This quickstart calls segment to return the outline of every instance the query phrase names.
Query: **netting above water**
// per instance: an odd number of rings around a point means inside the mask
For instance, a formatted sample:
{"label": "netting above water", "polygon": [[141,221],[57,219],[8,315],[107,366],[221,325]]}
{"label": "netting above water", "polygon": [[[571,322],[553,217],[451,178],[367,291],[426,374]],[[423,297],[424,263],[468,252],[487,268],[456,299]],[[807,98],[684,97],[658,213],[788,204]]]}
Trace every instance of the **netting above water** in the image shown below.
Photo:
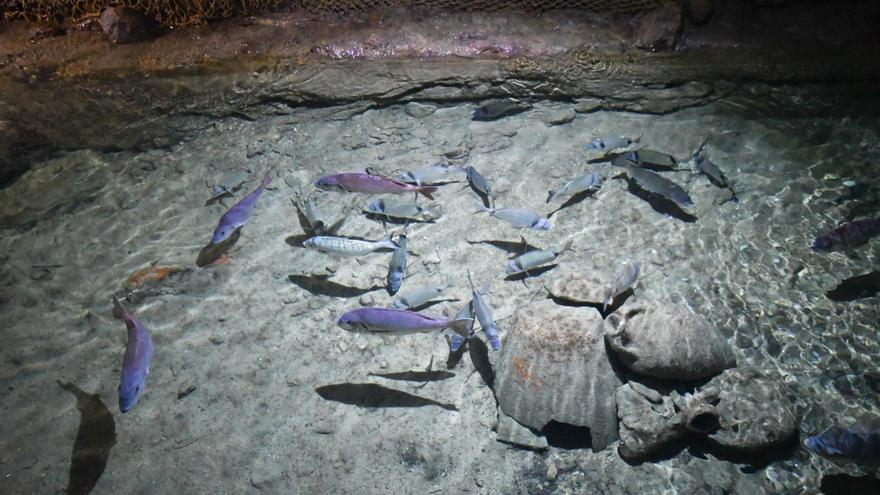
{"label": "netting above water", "polygon": [[143,11],[164,25],[182,25],[235,16],[253,14],[266,9],[282,7],[298,8],[315,13],[342,13],[365,12],[384,7],[408,7],[466,11],[512,11],[541,12],[564,9],[626,13],[652,9],[669,0],[7,0],[5,12],[6,17],[18,17],[37,22],[58,21],[81,18],[100,13],[104,8],[112,6],[127,6]]}

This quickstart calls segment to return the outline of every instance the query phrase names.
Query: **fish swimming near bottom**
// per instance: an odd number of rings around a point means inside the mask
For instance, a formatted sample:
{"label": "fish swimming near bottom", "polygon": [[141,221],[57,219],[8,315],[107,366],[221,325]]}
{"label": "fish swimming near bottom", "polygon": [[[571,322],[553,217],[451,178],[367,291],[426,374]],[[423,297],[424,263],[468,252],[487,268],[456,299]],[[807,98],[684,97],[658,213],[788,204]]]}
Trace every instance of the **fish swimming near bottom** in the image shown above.
{"label": "fish swimming near bottom", "polygon": [[571,249],[573,241],[569,240],[564,246],[551,248],[546,250],[541,250],[531,251],[517,257],[510,261],[505,271],[506,275],[512,275],[525,272],[529,270],[554,261],[561,253]]}
{"label": "fish swimming near bottom", "polygon": [[674,182],[656,173],[635,166],[629,165],[626,169],[628,176],[632,179],[643,189],[668,199],[674,202],[679,206],[685,208],[692,208],[694,204],[687,192],[680,186]]}
{"label": "fish swimming near bottom", "polygon": [[455,352],[459,350],[467,340],[469,340],[473,334],[474,319],[475,317],[473,300],[471,300],[456,314],[455,319],[471,319],[470,325],[466,328],[468,335],[466,336],[455,334],[451,335],[450,340],[450,351]]}
{"label": "fish swimming near bottom", "polygon": [[389,294],[393,295],[397,293],[401,286],[405,277],[407,261],[407,236],[402,232],[398,237],[398,246],[392,255],[386,279],[386,287]]}
{"label": "fish swimming near bottom", "polygon": [[472,116],[472,120],[477,121],[490,121],[517,114],[523,112],[532,108],[532,105],[525,102],[506,100],[496,101],[483,104],[474,110]]}
{"label": "fish swimming near bottom", "polygon": [[665,170],[674,170],[679,162],[675,158],[668,154],[648,149],[641,149],[639,150],[627,151],[612,160],[612,165],[625,167],[631,165],[643,168],[651,168]]}
{"label": "fish swimming near bottom", "polygon": [[827,233],[819,236],[815,239],[812,245],[812,249],[818,251],[826,251],[836,249],[834,248],[855,247],[864,244],[873,237],[880,234],[880,218],[876,219],[866,218],[851,221],[843,224]]}
{"label": "fish swimming near bottom", "polygon": [[384,239],[376,241],[371,241],[329,236],[318,236],[310,238],[303,242],[303,246],[309,249],[315,250],[328,255],[339,257],[356,257],[365,255],[380,249],[397,249],[399,245],[391,240],[391,234]]}
{"label": "fish swimming near bottom", "polygon": [[572,196],[590,190],[594,190],[600,188],[605,179],[603,175],[597,172],[591,172],[578,177],[568,182],[563,186],[557,189],[549,191],[549,195],[546,202],[549,203],[558,197],[565,196]]}
{"label": "fish swimming near bottom", "polygon": [[448,286],[443,286],[437,285],[435,286],[428,286],[419,288],[402,295],[395,300],[392,304],[392,307],[398,309],[408,309],[418,307],[439,296]]}
{"label": "fish swimming near bottom", "polygon": [[494,200],[497,196],[493,191],[488,181],[472,166],[466,166],[465,170],[468,182],[476,191]]}
{"label": "fish swimming near bottom", "polygon": [[213,234],[211,244],[217,244],[225,240],[232,235],[235,230],[241,227],[246,223],[253,212],[257,201],[266,188],[272,181],[271,171],[268,171],[262,181],[258,188],[246,196],[234,205],[225,213],[220,218]]}
{"label": "fish swimming near bottom", "polygon": [[628,261],[621,271],[615,274],[612,284],[604,290],[603,297],[603,310],[604,312],[609,304],[613,304],[614,298],[633,286],[637,280],[640,270],[640,266],[638,262],[632,261]]}
{"label": "fish swimming near bottom", "polygon": [[431,316],[411,311],[391,308],[369,307],[348,311],[339,317],[337,324],[345,330],[355,332],[378,333],[398,335],[404,335],[416,333],[427,333],[435,330],[450,329],[463,336],[468,336],[467,328],[473,321],[469,319],[450,319],[438,316]]}
{"label": "fish swimming near bottom", "polygon": [[622,148],[629,146],[635,142],[638,142],[639,138],[631,138],[623,136],[616,136],[610,135],[608,136],[595,138],[584,146],[586,150],[591,150],[607,152]]}
{"label": "fish swimming near bottom", "polygon": [[880,429],[871,429],[856,426],[848,428],[834,427],[827,430],[821,434],[807,438],[805,442],[806,446],[817,453],[834,456],[839,456],[861,460],[880,459]]}
{"label": "fish swimming near bottom", "polygon": [[399,194],[412,192],[424,195],[429,199],[433,199],[432,195],[438,188],[427,186],[419,186],[402,182],[373,173],[359,172],[347,172],[326,175],[321,177],[313,183],[316,188],[327,191],[346,192],[377,193]]}
{"label": "fish swimming near bottom", "polygon": [[440,217],[441,213],[437,207],[431,206],[424,206],[417,203],[391,201],[379,198],[372,201],[363,209],[366,213],[380,217],[402,219],[423,222],[430,222]]}
{"label": "fish swimming near bottom", "polygon": [[489,208],[482,204],[478,203],[476,213],[485,212],[492,216],[508,223],[515,229],[523,229],[527,228],[537,230],[551,230],[552,226],[550,221],[536,213],[526,209],[520,208]]}
{"label": "fish swimming near bottom", "polygon": [[128,313],[116,297],[113,298],[114,309],[113,313],[115,317],[124,321],[127,329],[128,337],[125,352],[123,358],[121,374],[118,390],[120,412],[125,413],[135,406],[145,389],[145,384],[152,360],[154,348],[150,333],[135,317]]}
{"label": "fish swimming near bottom", "polygon": [[482,297],[488,291],[488,286],[484,286],[477,290],[473,284],[469,271],[468,278],[472,291],[472,302],[473,312],[477,318],[488,339],[493,350],[497,351],[501,349],[500,337],[500,333],[488,307]]}
{"label": "fish swimming near bottom", "polygon": [[706,142],[704,142],[693,155],[694,169],[703,174],[717,187],[730,189],[729,183],[723,172],[711,161],[706,157],[703,151],[706,144]]}
{"label": "fish swimming near bottom", "polygon": [[450,176],[457,173],[465,172],[464,167],[445,164],[443,165],[436,165],[418,168],[404,173],[398,176],[398,180],[407,183],[421,185],[445,182],[450,180]]}

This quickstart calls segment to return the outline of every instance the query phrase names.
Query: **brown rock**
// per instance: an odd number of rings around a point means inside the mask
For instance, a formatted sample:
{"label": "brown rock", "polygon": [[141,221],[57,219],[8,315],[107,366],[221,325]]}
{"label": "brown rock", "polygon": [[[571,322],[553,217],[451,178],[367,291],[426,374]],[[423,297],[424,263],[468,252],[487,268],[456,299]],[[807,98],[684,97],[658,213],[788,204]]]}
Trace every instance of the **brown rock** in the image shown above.
{"label": "brown rock", "polygon": [[120,44],[132,43],[149,39],[157,33],[157,25],[154,20],[137,10],[126,7],[111,7],[104,10],[101,16],[100,21],[101,28],[112,42]]}
{"label": "brown rock", "polygon": [[682,29],[682,8],[679,2],[670,1],[658,8],[647,12],[636,19],[636,34],[634,43],[636,47],[654,51],[669,50],[674,49]]}

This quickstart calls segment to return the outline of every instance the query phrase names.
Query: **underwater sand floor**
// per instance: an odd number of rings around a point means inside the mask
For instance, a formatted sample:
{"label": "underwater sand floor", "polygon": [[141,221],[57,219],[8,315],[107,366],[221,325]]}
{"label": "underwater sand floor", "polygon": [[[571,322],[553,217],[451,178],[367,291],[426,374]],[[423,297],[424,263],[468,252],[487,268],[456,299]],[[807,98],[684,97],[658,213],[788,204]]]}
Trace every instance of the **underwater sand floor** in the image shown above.
{"label": "underwater sand floor", "polygon": [[[740,201],[714,204],[724,191],[688,171],[668,174],[688,189],[695,203],[693,223],[667,215],[628,191],[623,180],[608,180],[598,193],[552,215],[552,231],[523,233],[528,242],[544,249],[574,238],[574,248],[560,259],[607,271],[632,258],[643,266],[636,296],[685,305],[717,325],[735,348],[739,366],[755,366],[785,382],[798,402],[801,437],[880,409],[877,372],[880,355],[878,297],[835,303],[824,295],[841,279],[878,269],[880,238],[849,253],[816,253],[808,249],[814,235],[854,216],[877,216],[880,209],[880,177],[868,167],[880,161],[880,119],[800,116],[796,110],[775,117],[738,102],[723,101],[662,116],[607,112],[580,114],[569,124],[548,127],[541,117],[570,104],[546,102],[525,113],[493,122],[471,122],[472,103],[443,107],[420,120],[404,114],[403,107],[303,109],[257,121],[222,120],[172,149],[130,153],[70,152],[38,165],[0,194],[0,303],[3,343],[0,353],[0,492],[53,493],[65,489],[79,420],[75,397],[55,382],[69,382],[100,397],[115,417],[116,441],[94,493],[539,493],[660,493],[728,492],[790,493],[815,490],[823,471],[861,473],[859,466],[821,458],[801,448],[757,471],[684,451],[669,460],[630,466],[613,449],[528,451],[494,441],[495,401],[466,354],[452,371],[455,377],[426,384],[388,380],[368,375],[425,368],[445,369],[447,341],[433,334],[386,338],[345,332],[334,324],[339,314],[364,304],[387,305],[394,299],[381,289],[346,298],[315,294],[292,281],[317,276],[364,291],[383,284],[389,253],[339,260],[299,247],[303,235],[290,199],[323,173],[373,168],[386,173],[439,162],[447,155],[477,168],[500,193],[496,205],[528,207],[547,214],[560,204],[546,205],[547,191],[594,167],[613,177],[620,172],[606,164],[590,165],[583,144],[596,135],[641,135],[640,144],[686,159],[708,134],[708,155],[732,181]],[[475,210],[477,195],[460,183],[444,186],[435,198],[445,213],[436,223],[410,225],[411,273],[402,290],[430,283],[453,284],[444,295],[459,300],[435,305],[428,311],[452,316],[469,297],[466,270],[479,282],[492,281],[488,299],[504,337],[506,316],[542,293],[541,282],[552,270],[523,283],[501,280],[509,253],[481,240],[519,241],[520,232]],[[112,318],[110,297],[123,289],[130,274],[153,263],[185,267],[185,271],[139,288],[128,307],[152,332],[156,350],[145,394],[131,413],[118,414],[116,390],[126,334],[122,323]],[[197,269],[195,260],[227,206],[254,188],[268,167],[277,175],[225,262]],[[376,383],[457,407],[365,408],[321,399],[315,388],[339,383]],[[205,205],[212,183],[229,170],[250,170],[250,179],[227,204]],[[319,210],[336,219],[344,205],[368,203],[371,195],[318,194]],[[377,240],[386,234],[381,223],[353,214],[340,233]],[[855,196],[850,180],[866,192]]]}

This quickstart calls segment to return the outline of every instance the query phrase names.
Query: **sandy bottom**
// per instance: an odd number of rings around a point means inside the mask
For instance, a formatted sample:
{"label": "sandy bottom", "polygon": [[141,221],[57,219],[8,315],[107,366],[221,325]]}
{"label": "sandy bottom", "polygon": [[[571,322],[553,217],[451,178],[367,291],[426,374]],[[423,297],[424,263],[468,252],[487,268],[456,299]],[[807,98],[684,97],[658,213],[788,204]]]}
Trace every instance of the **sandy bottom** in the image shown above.
{"label": "sandy bottom", "polygon": [[[709,135],[708,154],[733,182],[740,201],[716,204],[725,193],[702,177],[676,171],[670,175],[688,188],[696,204],[692,223],[666,214],[628,191],[623,180],[609,180],[597,194],[552,215],[552,231],[524,233],[528,241],[542,249],[574,238],[574,250],[563,258],[604,270],[630,258],[642,262],[638,296],[686,306],[716,323],[735,348],[740,365],[754,365],[785,382],[798,402],[801,438],[877,410],[880,355],[878,297],[835,303],[824,295],[841,279],[878,269],[880,238],[849,253],[816,254],[808,248],[815,234],[853,216],[877,215],[880,210],[880,121],[875,117],[801,117],[797,99],[774,93],[766,96],[791,111],[747,101],[724,101],[663,116],[616,113],[578,114],[570,124],[549,127],[542,118],[571,105],[541,102],[529,112],[486,124],[469,120],[472,104],[443,107],[420,120],[404,114],[403,107],[307,109],[253,122],[224,120],[171,149],[134,153],[73,152],[40,164],[0,194],[0,307],[3,345],[0,351],[0,491],[4,493],[58,493],[66,489],[80,417],[74,396],[57,385],[58,380],[97,394],[115,418],[116,440],[94,493],[610,493],[788,493],[815,490],[824,472],[863,473],[863,467],[821,458],[800,447],[758,470],[685,452],[655,463],[625,464],[614,449],[525,451],[495,441],[495,399],[466,355],[452,371],[456,376],[424,385],[369,375],[426,368],[444,369],[448,351],[444,338],[429,334],[387,338],[345,332],[334,324],[339,313],[366,304],[387,305],[393,300],[383,289],[360,293],[383,283],[388,253],[341,261],[301,248],[302,232],[290,199],[323,173],[372,167],[385,173],[435,163],[449,155],[480,170],[500,193],[496,205],[529,207],[548,214],[547,191],[595,166],[613,177],[620,170],[590,163],[582,145],[596,135],[641,135],[641,144],[685,159]],[[453,315],[468,297],[467,269],[481,282],[492,282],[488,300],[504,334],[504,318],[541,293],[541,280],[552,276],[552,270],[524,284],[502,279],[508,253],[482,240],[518,241],[520,233],[485,215],[473,215],[477,195],[451,183],[436,195],[446,214],[435,223],[410,225],[411,271],[403,290],[430,283],[452,283],[447,295],[461,300],[434,305],[433,312]],[[185,271],[136,287],[128,306],[152,332],[156,351],[145,394],[131,413],[118,413],[116,390],[126,336],[123,324],[111,317],[111,295],[125,293],[129,275],[152,264],[183,266]],[[253,189],[269,167],[277,176],[224,262],[197,269],[194,262],[226,207],[206,204],[210,184],[229,170],[247,169],[250,179],[226,206]],[[376,383],[457,407],[365,408],[323,399],[314,389],[340,383]],[[368,195],[319,194],[320,211],[336,219],[344,206],[369,202]],[[341,234],[378,240],[386,234],[382,224],[353,214]],[[315,274],[352,289],[347,298],[303,282]]]}

